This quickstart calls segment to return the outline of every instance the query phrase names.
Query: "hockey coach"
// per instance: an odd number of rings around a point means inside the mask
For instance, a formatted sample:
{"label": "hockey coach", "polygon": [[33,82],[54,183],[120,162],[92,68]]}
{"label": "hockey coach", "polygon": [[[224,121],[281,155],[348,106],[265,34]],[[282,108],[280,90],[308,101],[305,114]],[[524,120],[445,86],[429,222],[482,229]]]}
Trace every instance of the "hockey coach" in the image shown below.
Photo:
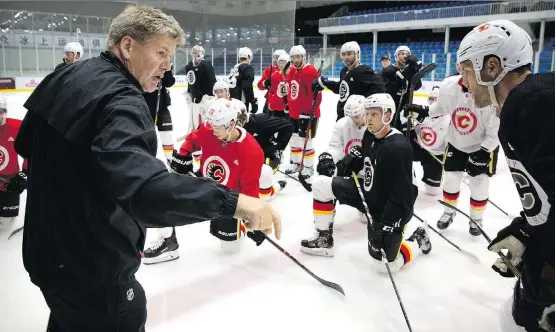
{"label": "hockey coach", "polygon": [[100,56],[74,63],[48,75],[34,91],[24,105],[27,111],[15,143],[16,151],[29,160],[28,190],[23,237],[23,262],[32,282],[40,288],[51,312],[47,331],[96,331],[111,332],[144,331],[147,314],[145,292],[134,276],[140,265],[140,253],[144,246],[145,228],[184,225],[219,217],[247,219],[250,228],[270,233],[274,227],[276,238],[280,237],[281,226],[278,214],[261,200],[244,196],[210,180],[169,173],[162,161],[155,158],[158,146],[153,120],[142,93],[154,91],[165,72],[171,69],[170,59],[177,45],[184,44],[184,32],[175,19],[150,6],[129,6],[113,20],[109,30],[106,49]]}

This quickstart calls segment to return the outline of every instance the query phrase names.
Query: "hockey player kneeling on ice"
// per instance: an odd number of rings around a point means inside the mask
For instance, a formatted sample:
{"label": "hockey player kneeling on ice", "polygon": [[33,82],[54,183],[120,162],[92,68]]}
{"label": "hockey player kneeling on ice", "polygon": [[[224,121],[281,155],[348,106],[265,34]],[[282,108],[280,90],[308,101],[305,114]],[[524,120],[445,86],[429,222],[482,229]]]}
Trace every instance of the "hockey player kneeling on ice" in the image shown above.
{"label": "hockey player kneeling on ice", "polygon": [[0,150],[2,150],[3,157],[0,163],[0,176],[1,180],[0,187],[0,233],[9,233],[19,214],[19,208],[20,194],[27,188],[27,160],[24,160],[23,167],[20,168],[18,156],[14,148],[14,140],[17,135],[21,124],[21,120],[7,117],[7,102],[5,98],[0,98]]}
{"label": "hockey player kneeling on ice", "polygon": [[[209,178],[251,197],[259,197],[259,182],[263,160],[263,152],[253,136],[237,125],[238,121],[238,111],[231,101],[226,99],[218,99],[212,103],[205,116],[206,120],[199,129],[190,133],[178,152],[174,151],[171,167],[175,172],[187,175],[193,173],[193,160],[192,153],[202,148],[203,152],[200,175]],[[245,232],[239,220],[231,218],[215,218],[210,221],[210,233],[221,240],[222,248],[228,252],[238,252]],[[148,249],[144,253],[144,264],[158,263],[179,258],[177,250],[179,246],[175,234],[175,229],[169,228],[165,231],[172,232],[169,237],[161,237]],[[258,232],[248,232],[248,237],[252,238],[259,246],[265,238]]]}
{"label": "hockey player kneeling on ice", "polygon": [[[434,116],[428,116],[423,112],[424,106],[414,104],[410,104],[403,107],[404,117],[411,117],[417,120],[414,129],[415,136],[420,147],[419,149],[414,149],[414,153],[420,153],[419,158],[414,158],[419,160],[423,169],[423,176],[421,180],[424,184],[426,193],[433,196],[441,194],[441,187],[443,171],[444,153],[447,145],[446,138],[450,122],[450,118],[447,114]],[[434,108],[438,106],[437,102],[440,88],[435,85],[430,94],[428,100],[428,108],[430,108],[430,114],[437,114]]]}
{"label": "hockey player kneeling on ice", "polygon": [[[421,117],[434,117],[448,114],[452,118],[447,135],[447,147],[444,160],[444,166],[443,201],[456,206],[464,171],[470,175],[470,216],[477,224],[482,225],[482,218],[487,205],[489,193],[489,177],[492,176],[499,144],[498,131],[500,121],[496,114],[495,108],[489,105],[485,107],[477,107],[473,101],[473,97],[461,75],[447,77],[441,84],[437,103],[431,108],[418,105],[407,105],[406,109],[410,110],[411,114],[417,114]],[[444,212],[437,224],[438,229],[446,229],[454,220],[455,212],[448,207],[444,207]],[[481,233],[474,223],[469,220],[469,233],[474,236],[479,236]]]}
{"label": "hockey player kneeling on ice", "polygon": [[314,197],[320,202],[314,206],[319,210],[329,212],[317,215],[320,219],[314,218],[317,225],[317,235],[313,239],[302,241],[301,250],[306,253],[331,256],[333,246],[332,227],[335,198],[339,203],[349,205],[361,211],[365,211],[354,180],[351,176],[352,172],[364,174],[359,181],[373,221],[367,224],[368,232],[368,253],[379,262],[382,258],[381,249],[385,252],[387,260],[391,263],[391,268],[395,271],[411,261],[416,254],[417,248],[427,255],[431,249],[431,244],[425,229],[420,226],[404,243],[403,236],[406,225],[412,217],[414,204],[417,196],[417,188],[414,184],[414,178],[412,166],[412,149],[406,138],[397,130],[390,127],[390,123],[395,113],[395,102],[388,93],[373,94],[364,101],[366,128],[363,137],[362,148],[352,147],[350,152],[337,164],[337,176],[332,177],[331,164],[327,175],[316,175],[313,184]]}

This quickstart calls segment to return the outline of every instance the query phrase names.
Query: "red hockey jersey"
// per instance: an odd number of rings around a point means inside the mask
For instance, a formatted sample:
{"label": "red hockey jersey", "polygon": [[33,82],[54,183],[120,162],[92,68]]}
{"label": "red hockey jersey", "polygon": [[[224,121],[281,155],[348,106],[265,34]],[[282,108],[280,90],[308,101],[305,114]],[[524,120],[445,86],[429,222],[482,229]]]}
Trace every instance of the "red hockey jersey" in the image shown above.
{"label": "red hockey jersey", "polygon": [[[270,66],[265,68],[261,77],[261,78],[257,84],[257,87],[261,90],[266,90],[266,88],[264,85],[264,81],[271,78],[272,74],[275,72],[279,71],[279,68],[276,66]],[[269,94],[268,90],[265,94],[265,98],[268,98]]]}
{"label": "red hockey jersey", "polygon": [[[24,159],[23,168],[20,168],[19,159],[14,147],[14,142],[21,124],[21,120],[11,118],[7,118],[5,124],[0,127],[0,177],[4,180],[9,180],[20,172],[20,170],[27,170],[27,160]],[[6,181],[0,181],[0,191],[5,191],[4,182]]]}
{"label": "red hockey jersey", "polygon": [[271,86],[268,97],[269,102],[268,104],[270,109],[274,111],[283,111],[286,105],[283,97],[287,97],[287,84],[285,81],[284,75],[281,72],[277,71],[272,74],[271,79]]}
{"label": "red hockey jersey", "polygon": [[[289,88],[288,100],[289,112],[290,117],[294,119],[299,119],[299,114],[310,114],[313,98],[313,93],[312,86],[313,80],[318,79],[319,76],[317,71],[314,66],[308,64],[299,70],[292,66],[286,76]],[[322,94],[318,93],[316,100],[315,111],[315,117],[320,118],[320,105],[322,98]]]}
{"label": "red hockey jersey", "polygon": [[202,149],[203,153],[201,163],[201,174],[245,195],[257,198],[259,197],[259,180],[264,159],[263,151],[253,136],[240,127],[235,127],[240,131],[240,136],[236,141],[225,144],[214,135],[211,126],[205,123],[200,126],[198,130],[191,132],[186,138],[180,149],[180,155],[185,155]]}

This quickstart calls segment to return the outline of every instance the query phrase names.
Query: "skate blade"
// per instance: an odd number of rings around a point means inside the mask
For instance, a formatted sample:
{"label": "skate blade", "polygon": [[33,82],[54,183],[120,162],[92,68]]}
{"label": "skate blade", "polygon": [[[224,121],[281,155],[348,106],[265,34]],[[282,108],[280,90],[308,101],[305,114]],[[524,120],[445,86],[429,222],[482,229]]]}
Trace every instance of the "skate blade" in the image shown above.
{"label": "skate blade", "polygon": [[330,257],[334,257],[334,251],[333,249],[323,248],[307,248],[302,246],[300,249],[301,252],[312,255],[317,256]]}
{"label": "skate blade", "polygon": [[178,252],[167,252],[157,257],[149,258],[143,258],[143,264],[146,265],[150,265],[171,261],[176,260],[180,257]]}

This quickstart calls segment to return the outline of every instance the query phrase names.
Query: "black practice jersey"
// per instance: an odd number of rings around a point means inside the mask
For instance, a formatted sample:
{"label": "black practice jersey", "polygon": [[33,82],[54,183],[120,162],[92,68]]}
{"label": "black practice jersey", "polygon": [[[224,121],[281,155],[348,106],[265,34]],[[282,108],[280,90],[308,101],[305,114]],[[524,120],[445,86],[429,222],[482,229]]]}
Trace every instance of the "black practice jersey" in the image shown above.
{"label": "black practice jersey", "polygon": [[231,70],[230,74],[228,77],[229,90],[231,98],[234,98],[246,103],[250,103],[254,98],[253,85],[255,73],[253,68],[251,65],[244,63],[239,63],[234,66]]}
{"label": "black practice jersey", "polygon": [[196,66],[194,66],[193,62],[189,62],[185,69],[187,80],[188,86],[187,90],[191,95],[192,98],[195,103],[200,103],[204,95],[213,95],[213,89],[216,79],[213,68],[211,64],[203,60]]}
{"label": "black practice jersey", "polygon": [[[531,241],[543,246],[554,262],[554,207],[555,173],[555,81],[554,72],[529,75],[523,82],[510,91],[502,109],[500,117],[499,139],[519,195],[527,221],[537,230],[541,238]],[[545,241],[541,240],[542,234],[546,235]]]}
{"label": "black practice jersey", "polygon": [[413,150],[406,137],[396,129],[392,129],[384,138],[378,139],[367,130],[364,134],[362,143],[364,176],[362,185],[367,204],[373,219],[388,224],[396,224],[405,225],[412,217],[414,204],[417,197],[417,188],[414,184],[413,161]]}
{"label": "black practice jersey", "polygon": [[248,122],[244,125],[244,129],[249,133],[253,135],[263,150],[265,157],[272,157],[275,150],[285,150],[293,133],[293,127],[289,119],[282,118],[261,113],[251,114]]}
{"label": "black practice jersey", "polygon": [[337,106],[338,115],[343,115],[343,109],[346,102],[350,95],[360,95],[367,97],[376,93],[385,93],[385,88],[381,79],[371,68],[366,65],[360,65],[352,70],[349,70],[347,66],[343,68],[340,73],[340,82],[332,81],[326,82],[326,87],[335,93],[339,95],[339,100]]}

